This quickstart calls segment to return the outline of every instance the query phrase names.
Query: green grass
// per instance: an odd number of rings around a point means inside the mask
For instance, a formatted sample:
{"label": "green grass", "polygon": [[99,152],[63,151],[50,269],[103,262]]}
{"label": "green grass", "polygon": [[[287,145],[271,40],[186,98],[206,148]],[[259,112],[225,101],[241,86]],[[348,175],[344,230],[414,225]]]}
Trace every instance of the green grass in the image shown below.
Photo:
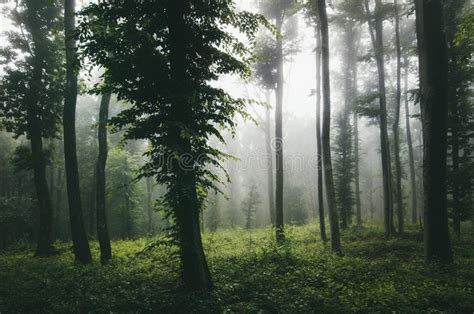
{"label": "green grass", "polygon": [[111,264],[104,267],[99,264],[97,243],[93,243],[95,263],[86,267],[74,264],[69,243],[57,244],[62,253],[56,257],[47,259],[33,258],[30,251],[9,252],[0,256],[0,313],[35,312],[257,312],[263,313],[278,312],[288,313],[299,312],[415,312],[440,311],[472,313],[474,309],[474,241],[471,226],[466,226],[463,240],[454,242],[455,263],[448,267],[423,264],[422,236],[418,233],[410,230],[403,239],[384,240],[379,226],[349,230],[343,233],[344,257],[331,255],[328,246],[320,241],[316,225],[287,228],[287,244],[278,248],[272,240],[271,230],[263,229],[250,232],[243,230],[229,230],[205,235],[205,246],[215,287],[211,294],[191,294],[182,292],[178,287],[179,269],[175,249],[162,245],[149,252],[140,253],[147,243],[145,239],[133,241],[114,241],[113,246],[115,257]]}

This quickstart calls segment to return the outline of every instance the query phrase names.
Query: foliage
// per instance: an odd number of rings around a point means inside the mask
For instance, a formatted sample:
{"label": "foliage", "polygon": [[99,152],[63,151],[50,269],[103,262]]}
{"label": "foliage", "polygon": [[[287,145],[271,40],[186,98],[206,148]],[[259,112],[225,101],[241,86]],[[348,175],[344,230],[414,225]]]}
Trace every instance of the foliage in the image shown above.
{"label": "foliage", "polygon": [[[267,21],[261,16],[244,11],[237,12],[233,1],[227,0],[211,4],[207,1],[194,1],[186,8],[183,24],[182,53],[186,64],[181,65],[184,69],[184,81],[177,82],[172,67],[174,41],[168,31],[171,18],[167,9],[168,1],[105,1],[90,5],[82,11],[79,31],[83,53],[95,65],[105,67],[105,76],[108,86],[120,101],[127,101],[132,105],[111,120],[116,129],[125,129],[125,139],[147,139],[150,143],[150,148],[146,155],[148,162],[142,167],[140,176],[154,176],[158,183],[168,188],[161,202],[171,217],[176,213],[167,209],[176,209],[180,192],[179,171],[191,172],[196,182],[196,190],[202,203],[209,189],[219,190],[214,182],[222,180],[210,168],[220,168],[222,161],[228,156],[210,145],[209,139],[214,136],[222,142],[221,128],[235,129],[236,115],[247,117],[246,106],[249,100],[236,98],[211,83],[224,74],[236,74],[247,78],[250,73],[249,63],[253,56],[251,49],[253,45],[242,42],[230,29],[244,35],[252,42],[259,25]],[[96,86],[95,92],[100,93],[102,86]]]}
{"label": "foliage", "polygon": [[300,225],[307,223],[308,218],[307,205],[304,198],[304,190],[299,186],[290,186],[285,191],[285,197],[284,201],[285,209],[285,220],[291,224]]}
{"label": "foliage", "polygon": [[338,132],[333,144],[334,162],[334,173],[337,203],[341,225],[341,228],[346,228],[352,223],[353,206],[355,203],[354,193],[352,186],[355,176],[355,157],[353,151],[353,132],[348,113],[343,112],[338,115],[336,122]]}
{"label": "foliage", "polygon": [[[132,241],[114,241],[112,245],[116,256],[108,266],[103,267],[98,262],[87,266],[74,264],[68,243],[57,244],[62,253],[51,259],[32,259],[29,252],[12,252],[0,256],[0,312],[32,312],[40,310],[46,312],[193,312],[197,313],[232,312],[244,313],[267,312],[301,313],[318,311],[322,313],[351,312],[470,312],[474,310],[473,288],[474,274],[472,267],[474,259],[472,228],[465,241],[454,243],[456,263],[448,267],[424,264],[422,256],[421,233],[409,229],[404,239],[385,240],[380,226],[376,225],[365,229],[350,228],[342,233],[342,241],[347,250],[344,257],[332,255],[317,235],[317,225],[289,227],[285,246],[276,246],[268,229],[250,231],[238,229],[205,234],[204,243],[216,289],[209,294],[187,293],[175,289],[177,263],[172,257],[174,248],[161,246],[149,251],[141,251],[147,242],[143,239]],[[98,256],[98,243],[92,242],[93,255]]]}
{"label": "foliage", "polygon": [[[46,138],[57,136],[59,125],[61,119],[65,72],[64,67],[64,38],[61,31],[63,26],[62,11],[62,1],[56,0],[27,0],[18,1],[16,7],[9,14],[17,30],[7,33],[9,46],[0,50],[0,60],[4,73],[0,82],[0,118],[6,130],[13,133],[17,136],[30,134],[27,118],[27,112],[34,110],[33,114],[39,117],[42,136]],[[33,107],[28,107],[27,100],[32,84],[37,84],[39,92],[38,101]],[[35,71],[40,73],[38,82],[34,76]]]}
{"label": "foliage", "polygon": [[[474,10],[465,10],[469,2],[462,0],[451,0],[445,2],[446,13],[448,21],[447,26],[447,36],[450,43],[449,48],[449,103],[450,109],[448,119],[448,127],[449,131],[448,138],[449,152],[452,162],[448,175],[448,189],[452,196],[449,213],[451,217],[466,220],[471,216],[472,200],[472,178],[474,174],[474,163],[472,159],[472,153],[474,149],[474,145],[471,140],[474,133],[474,110],[472,84],[472,78],[474,74],[474,67],[472,63],[472,58],[474,51],[474,46],[471,41],[474,36],[473,20]],[[453,166],[457,157],[457,169]],[[454,156],[454,146],[458,155]]]}
{"label": "foliage", "polygon": [[106,190],[107,192],[106,199],[108,218],[110,225],[110,233],[112,238],[129,239],[134,237],[137,233],[136,228],[140,215],[143,211],[140,203],[142,191],[138,189],[138,183],[135,179],[139,166],[136,158],[127,151],[121,147],[117,147],[112,150],[109,153],[106,171],[108,177]]}
{"label": "foliage", "polygon": [[247,196],[242,202],[242,211],[244,212],[245,218],[246,223],[245,226],[247,230],[251,228],[253,224],[253,217],[256,211],[256,207],[261,203],[261,197],[258,191],[257,185],[253,181],[250,186],[249,191]]}

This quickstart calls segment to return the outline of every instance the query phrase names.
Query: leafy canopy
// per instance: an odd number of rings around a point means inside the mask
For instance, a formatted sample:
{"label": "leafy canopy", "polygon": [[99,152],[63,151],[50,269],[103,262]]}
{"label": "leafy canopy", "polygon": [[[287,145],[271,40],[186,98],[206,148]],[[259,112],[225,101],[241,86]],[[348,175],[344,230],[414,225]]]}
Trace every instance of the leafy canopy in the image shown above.
{"label": "leafy canopy", "polygon": [[[93,65],[105,68],[104,79],[108,85],[95,85],[95,92],[99,93],[109,88],[122,101],[128,102],[131,106],[111,120],[116,129],[126,129],[125,139],[147,139],[151,146],[146,154],[149,160],[141,170],[141,176],[155,176],[158,183],[169,187],[163,203],[172,205],[176,196],[172,191],[178,183],[176,169],[167,166],[171,160],[178,160],[183,168],[192,169],[196,178],[197,188],[201,196],[211,189],[219,190],[214,183],[220,179],[209,169],[220,166],[220,162],[227,156],[209,144],[210,137],[215,137],[224,142],[221,132],[222,128],[235,129],[235,115],[247,116],[245,110],[248,100],[234,97],[214,84],[222,75],[231,74],[249,77],[254,35],[260,24],[267,23],[263,16],[237,10],[232,0],[209,1],[204,0],[188,1],[184,13],[184,37],[182,41],[185,64],[185,81],[175,83],[171,67],[173,42],[169,30],[168,1],[145,1],[141,0],[119,1],[106,0],[89,6],[82,11],[78,29],[83,57],[87,57]],[[176,99],[185,97],[186,113],[181,112],[176,103]],[[189,147],[183,150],[182,137],[189,143]],[[175,136],[178,128],[180,140]],[[177,83],[186,88],[176,88]],[[246,37],[246,41],[241,40],[242,35]],[[177,93],[186,90],[185,95]]]}
{"label": "leafy canopy", "polygon": [[[0,64],[4,73],[0,82],[0,116],[3,127],[17,136],[29,134],[27,118],[27,110],[34,110],[34,114],[39,118],[43,138],[53,137],[57,135],[62,112],[62,105],[64,78],[64,37],[62,31],[63,26],[62,9],[62,1],[56,0],[25,0],[17,2],[16,7],[8,14],[17,30],[7,33],[9,46],[0,50]],[[26,100],[33,84],[37,85],[38,93],[37,100],[30,109]],[[34,70],[41,74],[34,77]]]}

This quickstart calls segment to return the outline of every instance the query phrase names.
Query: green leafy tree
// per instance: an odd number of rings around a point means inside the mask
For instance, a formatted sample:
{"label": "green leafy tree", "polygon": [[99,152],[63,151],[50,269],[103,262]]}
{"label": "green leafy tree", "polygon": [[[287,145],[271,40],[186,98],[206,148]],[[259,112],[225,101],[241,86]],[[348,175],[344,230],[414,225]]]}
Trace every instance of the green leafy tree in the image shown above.
{"label": "green leafy tree", "polygon": [[474,163],[471,157],[474,146],[470,140],[474,133],[474,109],[472,99],[472,78],[474,74],[474,67],[471,62],[474,49],[472,42],[474,31],[474,14],[472,8],[466,10],[469,2],[462,0],[451,0],[445,2],[447,39],[449,43],[448,49],[449,65],[449,104],[450,108],[448,119],[448,146],[451,166],[448,170],[448,189],[450,193],[449,214],[452,219],[454,233],[459,237],[461,233],[461,221],[469,219],[472,203],[472,180],[474,168]]}
{"label": "green leafy tree", "polygon": [[249,75],[250,48],[223,27],[233,27],[251,39],[264,18],[244,11],[237,12],[232,1],[215,2],[178,0],[172,1],[104,1],[89,6],[83,11],[80,32],[84,54],[95,64],[106,68],[105,76],[111,90],[120,100],[129,102],[132,106],[111,120],[117,128],[127,127],[125,135],[127,139],[148,139],[151,147],[147,154],[148,161],[142,169],[141,175],[155,177],[158,184],[166,185],[167,191],[162,201],[175,222],[174,234],[180,249],[183,284],[191,290],[206,290],[212,287],[209,270],[202,246],[199,219],[203,201],[208,190],[216,187],[214,183],[220,178],[209,170],[209,165],[218,166],[226,155],[209,145],[208,138],[213,135],[223,141],[219,127],[235,127],[234,116],[239,113],[245,116],[246,100],[233,98],[224,90],[216,87],[210,83],[224,74]]}
{"label": "green leafy tree", "polygon": [[352,222],[353,210],[352,210],[355,203],[355,198],[352,186],[355,176],[355,160],[353,152],[353,130],[346,113],[342,111],[339,115],[336,121],[336,126],[339,131],[336,137],[333,145],[334,159],[335,185],[336,189],[337,205],[339,213],[340,224],[342,229],[347,228]]}
{"label": "green leafy tree", "polygon": [[256,184],[253,182],[250,186],[249,191],[246,197],[242,202],[242,210],[245,216],[245,228],[248,230],[252,228],[253,222],[253,218],[258,206],[261,202],[261,198]]}
{"label": "green leafy tree", "polygon": [[[274,43],[274,54],[269,54],[270,58],[268,63],[263,66],[267,66],[265,75],[261,77],[265,80],[265,86],[274,86],[276,99],[275,116],[275,151],[276,161],[275,166],[276,172],[275,207],[275,223],[276,239],[279,243],[284,240],[284,217],[283,202],[284,172],[283,143],[283,104],[284,82],[284,59],[285,35],[284,28],[285,20],[292,16],[297,10],[296,2],[292,0],[279,0],[275,1],[263,0],[259,2],[261,13],[275,24],[276,32]],[[273,44],[270,40],[271,45],[266,47],[267,50],[272,49]],[[297,29],[293,28],[294,32]]]}
{"label": "green leafy tree", "polygon": [[53,254],[53,209],[49,190],[47,185],[45,152],[43,146],[43,138],[53,138],[57,136],[61,117],[64,86],[64,38],[62,34],[62,6],[61,1],[53,0],[25,0],[19,1],[9,16],[16,27],[16,31],[8,33],[8,46],[1,53],[4,74],[0,84],[0,97],[1,101],[0,114],[3,126],[17,137],[25,134],[30,141],[35,187],[39,210],[39,223],[36,256],[47,256]]}

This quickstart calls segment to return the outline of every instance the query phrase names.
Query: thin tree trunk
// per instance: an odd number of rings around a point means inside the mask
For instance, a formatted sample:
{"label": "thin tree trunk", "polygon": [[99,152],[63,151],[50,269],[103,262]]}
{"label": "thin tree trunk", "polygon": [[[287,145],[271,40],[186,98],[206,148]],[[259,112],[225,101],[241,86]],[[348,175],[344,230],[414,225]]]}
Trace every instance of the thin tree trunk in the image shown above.
{"label": "thin tree trunk", "polygon": [[440,260],[444,262],[452,262],[452,254],[449,235],[447,208],[447,147],[448,85],[448,60],[446,36],[444,31],[443,10],[442,0],[416,0],[417,24],[417,36],[418,40],[421,100],[423,131],[423,170],[424,192],[424,233],[425,255],[426,261]]}
{"label": "thin tree trunk", "polygon": [[108,154],[107,129],[107,125],[109,112],[109,107],[111,96],[111,92],[107,92],[102,95],[99,112],[98,137],[98,157],[96,167],[96,223],[102,264],[106,264],[112,257],[112,253],[109,234],[108,230],[106,210],[106,166]]}
{"label": "thin tree trunk", "polygon": [[[383,45],[383,29],[382,20],[380,16],[380,11],[382,8],[381,0],[376,0],[375,13],[375,26],[368,20],[369,30],[375,53],[378,73],[378,88],[379,94],[380,116],[379,120],[380,126],[380,133],[381,153],[382,165],[383,187],[384,211],[384,225],[385,235],[391,237],[393,230],[393,220],[391,178],[391,172],[390,151],[387,127],[386,93],[385,82],[385,75]],[[366,0],[365,5],[367,13],[370,14],[368,0]]]}
{"label": "thin tree trunk", "polygon": [[277,67],[277,86],[275,91],[276,95],[275,125],[275,141],[276,163],[276,202],[275,200],[276,208],[275,218],[276,226],[276,241],[280,242],[284,241],[284,226],[283,203],[284,171],[283,144],[282,121],[284,79],[283,74],[283,40],[281,35],[283,20],[283,15],[280,11],[276,21],[277,35],[276,39]]}
{"label": "thin tree trunk", "polygon": [[322,138],[322,147],[323,159],[324,175],[326,190],[331,236],[331,248],[334,253],[342,254],[340,241],[339,222],[337,210],[333,174],[330,145],[330,133],[331,111],[330,91],[329,50],[329,44],[328,21],[326,10],[326,4],[325,0],[318,0],[318,11],[321,28],[322,50],[322,75],[323,97],[324,112],[323,113]]}
{"label": "thin tree trunk", "polygon": [[359,139],[358,120],[358,116],[356,112],[353,113],[354,127],[354,148],[355,170],[355,188],[356,210],[356,217],[358,226],[362,226],[361,200],[360,199],[360,185],[359,154]]}
{"label": "thin tree trunk", "polygon": [[64,143],[65,162],[67,186],[73,248],[76,260],[84,264],[90,263],[92,259],[88,241],[84,226],[79,181],[77,156],[76,149],[75,116],[78,89],[76,64],[77,60],[75,37],[75,0],[65,0],[65,13],[64,17],[65,29],[67,84],[65,94],[64,113],[63,117]]}
{"label": "thin tree trunk", "polygon": [[[212,288],[212,282],[202,243],[199,219],[200,207],[196,189],[196,181],[195,172],[191,169],[183,169],[177,160],[172,160],[172,169],[176,176],[176,183],[173,189],[176,193],[177,201],[173,208],[179,233],[180,251],[183,283],[189,290],[208,290]],[[185,121],[190,118],[190,106],[188,102],[190,92],[187,88],[186,60],[186,49],[189,49],[186,44],[185,28],[184,17],[187,8],[190,4],[188,0],[175,0],[167,3],[170,46],[170,57],[171,77],[174,82],[181,82],[174,87],[176,95],[181,95],[174,100],[177,116],[173,117],[178,121]],[[182,154],[191,155],[191,143],[187,137],[183,137],[181,128],[178,126],[173,129],[172,136],[176,138],[176,145]]]}
{"label": "thin tree trunk", "polygon": [[402,195],[401,172],[400,147],[399,132],[400,109],[401,103],[401,56],[400,37],[399,14],[398,0],[394,0],[395,12],[395,23],[396,45],[397,72],[396,77],[397,77],[395,117],[393,125],[395,165],[396,171],[396,199],[397,209],[398,231],[402,235],[404,231],[403,199]]}
{"label": "thin tree trunk", "polygon": [[408,60],[406,55],[404,59],[405,67],[405,79],[404,86],[405,90],[404,92],[405,110],[406,130],[409,160],[410,174],[410,181],[412,204],[412,223],[413,225],[417,224],[417,219],[418,215],[417,210],[417,190],[416,179],[415,166],[413,146],[412,136],[411,131],[410,116],[408,96]]}
{"label": "thin tree trunk", "polygon": [[[272,145],[271,126],[270,109],[266,107],[265,113],[266,117],[265,124],[265,140],[267,156],[267,184],[268,188],[269,208],[270,219],[273,226],[275,226],[275,201],[273,175],[273,160]],[[268,105],[270,105],[270,95],[268,90],[266,96],[266,100]]]}
{"label": "thin tree trunk", "polygon": [[318,200],[319,220],[321,237],[323,241],[327,241],[326,229],[325,222],[324,203],[323,192],[323,175],[322,152],[321,129],[321,49],[322,51],[321,42],[321,34],[320,25],[315,25],[316,45],[316,112],[316,139],[318,159],[317,162],[317,190]]}

